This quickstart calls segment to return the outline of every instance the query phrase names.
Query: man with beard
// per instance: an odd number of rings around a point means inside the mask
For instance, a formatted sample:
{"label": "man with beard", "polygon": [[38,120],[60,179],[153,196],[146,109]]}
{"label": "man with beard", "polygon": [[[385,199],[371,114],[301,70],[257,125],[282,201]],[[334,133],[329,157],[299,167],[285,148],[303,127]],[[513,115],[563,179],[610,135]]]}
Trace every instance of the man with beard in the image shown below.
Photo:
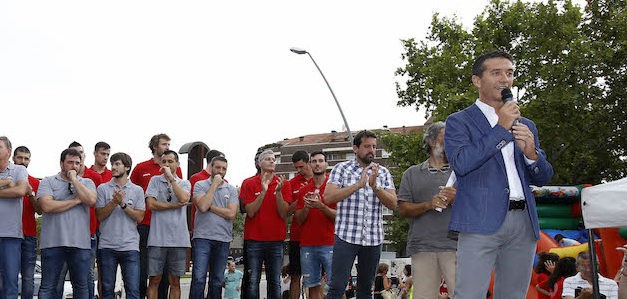
{"label": "man with beard", "polygon": [[[149,148],[152,153],[152,158],[136,165],[131,174],[130,179],[133,183],[143,188],[145,192],[152,177],[161,174],[161,167],[160,163],[162,154],[169,149],[171,138],[165,134],[157,134],[152,136],[149,142]],[[148,262],[147,242],[150,229],[151,214],[151,210],[146,210],[144,217],[141,222],[139,222],[137,226],[140,236],[140,298],[145,298],[146,294],[146,282],[148,278],[147,272]],[[162,279],[159,288],[159,298],[163,299],[167,298],[169,284],[167,279]],[[182,172],[179,166],[176,170],[177,177],[182,177]]]}
{"label": "man with beard", "polygon": [[290,185],[285,183],[285,179],[277,177],[274,173],[276,166],[274,152],[270,150],[265,150],[258,156],[258,164],[260,168],[259,174],[245,180],[242,184],[239,197],[243,200],[246,211],[246,217],[244,225],[244,239],[246,243],[246,255],[245,262],[250,273],[248,288],[246,294],[247,298],[259,298],[259,286],[262,270],[262,264],[265,264],[267,284],[267,298],[280,298],[281,288],[280,278],[283,255],[283,242],[286,237],[286,219],[289,208],[289,204],[292,200]]}
{"label": "man with beard", "polygon": [[[24,238],[21,247],[21,269],[22,283],[21,298],[29,299],[33,298],[34,292],[34,276],[37,253],[37,226],[35,216],[36,213],[41,215],[41,210],[36,200],[35,196],[40,183],[38,179],[29,174],[28,179],[29,187],[26,195],[23,199],[22,221]],[[21,165],[27,168],[30,162],[31,154],[30,150],[24,146],[19,146],[14,150],[13,159],[15,165]]]}
{"label": "man with beard", "polygon": [[43,214],[41,225],[41,237],[40,244],[42,260],[42,280],[38,298],[57,298],[56,288],[64,263],[68,266],[72,282],[74,298],[89,298],[88,284],[90,268],[90,257],[91,245],[89,224],[90,220],[89,208],[95,204],[97,197],[93,180],[78,176],[82,159],[81,155],[77,150],[69,148],[61,152],[60,161],[61,172],[56,175],[44,178],[41,183],[37,195]]}
{"label": "man with beard", "polygon": [[114,289],[116,278],[117,266],[121,268],[127,298],[139,298],[139,234],[136,228],[136,223],[142,220],[145,210],[144,192],[142,188],[132,183],[128,178],[132,164],[132,160],[130,156],[124,153],[117,153],[111,156],[111,167],[112,179],[100,185],[97,190],[96,214],[100,223],[100,235],[98,247],[99,269],[102,278],[101,280],[102,298],[114,298]]}
{"label": "man with beard", "polygon": [[233,221],[236,215],[239,204],[236,188],[223,180],[227,170],[227,159],[221,156],[217,156],[211,159],[210,178],[197,182],[194,188],[193,199],[194,204],[197,208],[194,226],[193,241],[193,258],[192,281],[190,292],[190,298],[204,298],[204,293],[208,268],[210,277],[208,298],[221,298],[222,288],[222,283],[224,279],[224,271],[229,253],[230,243],[233,239],[232,234]]}
{"label": "man with beard", "polygon": [[323,290],[324,286],[320,284],[324,272],[329,277],[332,275],[331,264],[333,253],[334,231],[334,224],[336,213],[336,204],[327,204],[322,196],[325,190],[327,181],[326,169],[327,167],[326,156],[322,151],[312,153],[308,164],[312,170],[313,178],[309,183],[302,187],[297,194],[297,203],[298,209],[295,215],[295,220],[301,225],[300,254],[302,264],[301,264],[304,281],[304,287],[309,288],[309,298],[316,299],[320,299],[324,298]]}
{"label": "man with beard", "polygon": [[152,211],[151,228],[148,238],[148,266],[149,284],[146,295],[150,299],[156,299],[159,286],[161,280],[168,280],[170,285],[169,298],[176,299],[181,297],[180,276],[185,274],[186,267],[187,249],[191,247],[187,223],[187,204],[190,199],[190,193],[191,187],[189,181],[181,179],[176,175],[176,171],[180,165],[178,154],[171,150],[166,150],[161,157],[161,166],[163,174],[151,178],[145,194],[146,200],[146,207]]}
{"label": "man with beard", "polygon": [[324,196],[326,204],[337,204],[337,212],[335,224],[335,237],[333,250],[331,283],[327,298],[336,299],[342,298],[346,287],[355,258],[358,257],[357,274],[357,298],[366,298],[371,296],[371,287],[373,283],[380,256],[384,234],[382,214],[382,204],[393,211],[397,205],[397,199],[391,174],[386,168],[373,162],[375,156],[377,141],[375,133],[366,130],[358,132],[353,141],[353,150],[356,156],[354,160],[343,162],[334,166],[330,174]]}
{"label": "man with beard", "polygon": [[0,271],[0,279],[3,283],[0,287],[0,298],[17,298],[18,294],[18,276],[20,269],[21,256],[20,252],[23,235],[22,221],[23,197],[28,193],[28,175],[25,167],[20,165],[16,165],[10,162],[11,151],[12,147],[8,138],[4,136],[0,136]]}
{"label": "man with beard", "polygon": [[[407,253],[412,259],[413,276],[413,298],[437,298],[439,294],[439,286],[443,275],[447,285],[448,293],[452,296],[455,286],[455,270],[457,241],[448,237],[448,226],[452,210],[445,208],[454,201],[455,191],[453,187],[444,187],[452,173],[444,152],[444,142],[445,122],[435,122],[425,130],[423,137],[423,145],[429,156],[427,160],[420,164],[409,167],[403,174],[398,194],[399,206],[399,216],[410,219],[410,228],[407,239]],[[440,208],[439,212],[435,209]]]}

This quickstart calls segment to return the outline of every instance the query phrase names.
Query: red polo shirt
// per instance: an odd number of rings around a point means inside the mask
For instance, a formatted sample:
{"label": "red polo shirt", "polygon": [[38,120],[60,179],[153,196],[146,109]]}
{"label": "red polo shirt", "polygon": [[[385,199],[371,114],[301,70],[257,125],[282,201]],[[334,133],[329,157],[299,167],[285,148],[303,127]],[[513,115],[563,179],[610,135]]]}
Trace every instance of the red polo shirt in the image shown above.
{"label": "red polo shirt", "polygon": [[[292,190],[292,196],[295,201],[298,197],[299,190],[304,186],[310,181],[305,178],[300,174],[295,175],[289,182]],[[290,241],[299,242],[301,238],[301,227],[293,217],[290,226]]]}
{"label": "red polo shirt", "polygon": [[[199,181],[206,180],[212,175],[204,169],[203,170],[191,176],[189,180],[191,185],[191,193],[192,199],[195,195],[194,194],[194,185]],[[196,209],[195,205],[192,205],[191,214],[191,230],[193,231],[195,216]]]}
{"label": "red polo shirt", "polygon": [[[131,174],[130,178],[133,183],[142,187],[145,193],[151,178],[154,176],[162,174],[160,170],[161,166],[157,163],[156,164],[152,158],[148,160],[140,163],[136,165]],[[144,219],[138,224],[150,225],[151,215],[151,211],[148,209],[146,209]],[[176,171],[178,177],[182,179],[182,172],[179,166]]]}
{"label": "red polo shirt", "polygon": [[[102,183],[102,179],[100,175],[96,172],[86,167],[85,166],[85,171],[82,177],[85,178],[91,179],[94,183],[96,188]],[[95,206],[91,206],[93,207],[90,207],[90,232],[92,235],[96,234],[97,228],[98,230],[99,225],[95,212]]]}
{"label": "red polo shirt", "polygon": [[109,182],[112,178],[112,171],[105,167],[105,169],[102,173],[98,173],[95,169],[93,164],[90,168],[92,170],[97,173],[101,176],[101,183],[105,183]]}
{"label": "red polo shirt", "polygon": [[[30,199],[29,199],[28,195],[25,195],[23,201],[22,223],[23,227],[23,232],[24,236],[37,237],[37,226],[35,218],[35,210],[31,203]],[[35,193],[37,192],[40,182],[37,178],[28,175],[28,181],[30,185]]]}
{"label": "red polo shirt", "polygon": [[[308,215],[301,227],[301,235],[300,246],[328,246],[334,244],[334,221],[326,216],[323,212],[318,209],[309,209]],[[315,190],[319,188],[319,193],[324,204],[324,199],[323,195],[326,187],[327,180],[318,188],[314,184],[312,179],[307,185],[301,188],[298,194],[298,208],[299,210],[304,208],[304,195]],[[338,204],[326,205],[335,210]]]}
{"label": "red polo shirt", "polygon": [[[279,178],[274,176],[268,187],[268,189],[264,197],[260,208],[252,218],[247,215],[244,225],[244,240],[267,241],[283,241],[286,237],[286,225],[285,220],[280,217],[278,213],[275,192]],[[260,175],[256,175],[243,181],[239,196],[245,205],[253,202],[257,196],[261,193],[262,188]],[[281,191],[284,201],[289,203],[292,202],[292,195],[289,183],[285,183]]]}

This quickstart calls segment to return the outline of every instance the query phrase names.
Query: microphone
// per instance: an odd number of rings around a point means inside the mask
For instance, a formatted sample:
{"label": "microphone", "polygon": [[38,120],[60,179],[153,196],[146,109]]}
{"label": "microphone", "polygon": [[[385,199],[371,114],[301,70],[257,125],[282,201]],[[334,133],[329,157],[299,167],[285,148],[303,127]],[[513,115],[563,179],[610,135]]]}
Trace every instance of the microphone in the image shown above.
{"label": "microphone", "polygon": [[[506,103],[513,100],[513,95],[510,89],[508,88],[506,88],[501,91],[501,94],[503,103]],[[515,119],[513,123],[513,125],[515,125],[520,121],[517,119]]]}
{"label": "microphone", "polygon": [[506,103],[512,100],[513,100],[513,95],[510,89],[508,88],[506,88],[502,90],[501,93],[503,103]]}

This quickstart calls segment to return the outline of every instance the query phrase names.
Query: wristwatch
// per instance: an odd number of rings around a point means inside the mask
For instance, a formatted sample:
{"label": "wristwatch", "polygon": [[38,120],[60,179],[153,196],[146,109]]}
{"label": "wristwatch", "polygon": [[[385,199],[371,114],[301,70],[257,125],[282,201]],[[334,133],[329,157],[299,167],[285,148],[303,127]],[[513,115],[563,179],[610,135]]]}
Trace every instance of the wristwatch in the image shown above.
{"label": "wristwatch", "polygon": [[123,206],[121,206],[121,209],[126,209],[127,208],[127,204],[125,202]]}

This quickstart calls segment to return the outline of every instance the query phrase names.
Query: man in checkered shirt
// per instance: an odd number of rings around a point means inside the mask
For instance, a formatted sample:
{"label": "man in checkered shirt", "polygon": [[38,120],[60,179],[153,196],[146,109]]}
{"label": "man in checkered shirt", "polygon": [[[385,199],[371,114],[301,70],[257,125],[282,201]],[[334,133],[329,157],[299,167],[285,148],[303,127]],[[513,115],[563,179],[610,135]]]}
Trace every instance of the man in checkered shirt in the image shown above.
{"label": "man in checkered shirt", "polygon": [[327,297],[333,299],[342,298],[351,273],[352,267],[356,256],[358,257],[357,272],[357,298],[371,298],[371,288],[379,261],[383,239],[382,204],[393,211],[397,205],[397,199],[394,185],[390,172],[384,167],[372,162],[375,156],[377,140],[375,133],[368,131],[361,131],[355,137],[353,143],[353,150],[356,156],[354,160],[343,162],[335,165],[330,174],[324,195],[325,203],[330,205],[337,202],[337,213],[335,221],[335,241],[333,249],[332,268],[332,276],[330,282],[330,288]]}

